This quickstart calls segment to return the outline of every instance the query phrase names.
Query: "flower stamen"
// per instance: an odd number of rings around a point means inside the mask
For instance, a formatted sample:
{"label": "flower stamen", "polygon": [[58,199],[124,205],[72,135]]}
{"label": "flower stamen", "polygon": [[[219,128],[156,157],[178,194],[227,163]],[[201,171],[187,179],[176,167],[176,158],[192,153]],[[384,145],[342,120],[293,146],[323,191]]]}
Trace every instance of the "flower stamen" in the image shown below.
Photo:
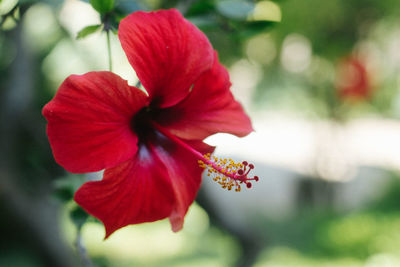
{"label": "flower stamen", "polygon": [[241,186],[245,184],[247,188],[252,188],[252,181],[256,182],[259,180],[258,176],[249,177],[250,170],[254,169],[254,165],[245,161],[238,163],[234,162],[232,159],[220,158],[213,156],[209,153],[203,155],[183,141],[155,122],[152,123],[154,128],[175,143],[194,155],[198,160],[199,167],[207,170],[207,176],[211,177],[216,182],[224,189],[230,190],[235,189],[236,193],[241,191]]}
{"label": "flower stamen", "polygon": [[230,159],[223,158],[219,158],[208,153],[208,154],[203,155],[203,160],[198,160],[199,167],[200,167],[208,171],[207,176],[209,176],[223,188],[229,191],[233,189],[237,192],[241,192],[241,187],[244,183],[248,189],[252,187],[251,181],[257,181],[259,180],[258,176],[249,177],[250,170],[254,169],[254,165],[244,161],[241,163],[237,163]]}

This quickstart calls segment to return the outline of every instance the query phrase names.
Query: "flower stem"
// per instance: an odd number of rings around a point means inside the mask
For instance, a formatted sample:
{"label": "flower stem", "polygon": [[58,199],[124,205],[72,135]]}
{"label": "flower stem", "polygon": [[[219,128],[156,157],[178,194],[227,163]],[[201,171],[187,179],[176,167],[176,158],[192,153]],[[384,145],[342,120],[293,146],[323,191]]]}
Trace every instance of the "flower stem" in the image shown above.
{"label": "flower stem", "polygon": [[82,241],[81,230],[82,226],[78,226],[80,227],[77,227],[77,234],[75,244],[76,247],[82,262],[85,267],[93,267],[92,261],[91,260],[87,253],[87,251]]}
{"label": "flower stem", "polygon": [[112,71],[112,56],[111,52],[110,35],[110,31],[108,28],[106,31],[107,45],[108,55],[109,71]]}

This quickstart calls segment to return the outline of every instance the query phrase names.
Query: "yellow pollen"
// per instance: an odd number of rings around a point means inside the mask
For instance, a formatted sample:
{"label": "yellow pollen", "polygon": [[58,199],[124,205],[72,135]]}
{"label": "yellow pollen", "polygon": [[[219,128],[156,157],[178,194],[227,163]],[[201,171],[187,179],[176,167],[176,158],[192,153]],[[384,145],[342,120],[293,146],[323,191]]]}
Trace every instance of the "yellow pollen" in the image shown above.
{"label": "yellow pollen", "polygon": [[257,182],[259,178],[256,176],[249,178],[248,175],[250,171],[254,168],[254,165],[244,161],[240,163],[235,163],[232,159],[220,158],[213,156],[209,153],[204,155],[203,154],[204,160],[198,160],[199,167],[207,170],[207,176],[209,176],[216,182],[221,185],[222,188],[230,191],[233,189],[237,192],[241,192],[241,185],[244,184],[248,188],[252,187],[251,181],[255,181]]}

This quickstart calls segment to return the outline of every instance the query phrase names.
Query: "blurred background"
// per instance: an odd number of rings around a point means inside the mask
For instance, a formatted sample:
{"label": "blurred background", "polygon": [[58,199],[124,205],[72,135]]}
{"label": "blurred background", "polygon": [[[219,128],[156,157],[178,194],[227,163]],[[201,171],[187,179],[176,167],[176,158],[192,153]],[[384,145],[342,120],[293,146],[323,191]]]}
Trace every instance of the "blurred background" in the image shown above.
{"label": "blurred background", "polygon": [[[100,266],[238,266],[295,267],[299,266],[382,267],[400,266],[400,3],[396,0],[332,0],[322,3],[318,0],[267,0],[255,1],[233,0],[99,0],[0,0],[0,266]],[[207,35],[231,75],[232,91],[252,118],[255,132],[242,139],[218,133],[205,141],[218,147],[215,154],[255,163],[255,173],[262,179],[250,189],[238,193],[225,191],[205,176],[198,198],[186,217],[184,230],[172,234],[168,221],[125,227],[104,241],[104,226],[87,215],[72,200],[73,193],[89,177],[99,174],[79,175],[68,173],[55,163],[45,133],[46,122],[40,110],[54,95],[61,82],[70,75],[108,69],[106,31],[110,31],[113,71],[134,85],[138,81],[125,56],[115,33],[121,18],[136,10],[153,10],[173,7],[178,9]]]}

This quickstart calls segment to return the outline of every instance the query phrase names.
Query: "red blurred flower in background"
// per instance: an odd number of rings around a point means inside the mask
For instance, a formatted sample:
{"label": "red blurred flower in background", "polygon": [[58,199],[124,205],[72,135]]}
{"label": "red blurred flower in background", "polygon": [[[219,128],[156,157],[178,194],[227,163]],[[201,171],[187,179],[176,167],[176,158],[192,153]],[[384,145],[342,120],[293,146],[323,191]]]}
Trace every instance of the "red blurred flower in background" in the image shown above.
{"label": "red blurred flower in background", "polygon": [[358,58],[353,56],[349,56],[348,58],[342,59],[338,65],[337,69],[336,82],[336,87],[338,91],[339,97],[343,100],[349,99],[350,100],[364,100],[369,98],[372,92],[372,88],[369,75],[364,62]]}
{"label": "red blurred flower in background", "polygon": [[[129,61],[147,92],[132,86],[113,72],[90,72],[83,75],[72,75],[63,82],[55,96],[42,110],[48,122],[47,133],[56,161],[67,170],[76,173],[93,172],[105,169],[102,181],[88,181],[76,192],[75,199],[87,212],[101,220],[105,225],[107,237],[118,229],[127,225],[153,221],[169,217],[173,231],[181,230],[184,217],[200,186],[202,169],[199,164],[203,158],[210,167],[215,166],[202,155],[212,152],[213,148],[202,142],[204,138],[218,132],[224,132],[243,137],[252,131],[251,122],[239,103],[235,101],[229,89],[230,83],[227,71],[219,62],[217,56],[205,35],[189,22],[177,10],[165,10],[156,12],[135,12],[121,21],[119,29],[119,38]],[[243,169],[226,174],[233,180],[250,184],[247,177],[246,164]]]}

